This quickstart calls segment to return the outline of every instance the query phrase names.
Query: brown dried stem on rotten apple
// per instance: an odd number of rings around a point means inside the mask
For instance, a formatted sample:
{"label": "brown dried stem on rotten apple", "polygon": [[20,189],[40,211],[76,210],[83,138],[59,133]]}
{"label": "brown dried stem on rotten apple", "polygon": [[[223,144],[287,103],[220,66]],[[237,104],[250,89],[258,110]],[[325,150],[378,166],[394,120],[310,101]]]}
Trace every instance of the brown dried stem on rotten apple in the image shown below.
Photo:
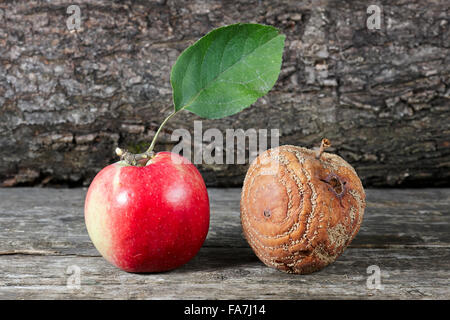
{"label": "brown dried stem on rotten apple", "polygon": [[320,158],[322,154],[327,148],[331,147],[331,143],[328,139],[324,138],[321,142],[320,149],[317,151],[316,156],[317,159],[321,159]]}

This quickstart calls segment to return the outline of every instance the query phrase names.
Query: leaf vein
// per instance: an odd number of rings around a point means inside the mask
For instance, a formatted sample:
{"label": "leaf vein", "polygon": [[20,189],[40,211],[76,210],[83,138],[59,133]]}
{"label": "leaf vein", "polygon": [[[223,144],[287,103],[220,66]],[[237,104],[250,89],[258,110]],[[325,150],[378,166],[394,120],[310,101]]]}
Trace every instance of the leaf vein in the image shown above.
{"label": "leaf vein", "polygon": [[282,35],[278,34],[278,35],[265,42],[265,43],[257,47],[247,54],[241,57],[241,59],[237,61],[222,72],[218,74],[215,78],[204,87],[186,104],[179,110],[183,110],[191,106],[200,95],[205,90],[215,83],[218,78],[236,65],[241,62],[246,58],[251,55],[257,50],[265,46]]}

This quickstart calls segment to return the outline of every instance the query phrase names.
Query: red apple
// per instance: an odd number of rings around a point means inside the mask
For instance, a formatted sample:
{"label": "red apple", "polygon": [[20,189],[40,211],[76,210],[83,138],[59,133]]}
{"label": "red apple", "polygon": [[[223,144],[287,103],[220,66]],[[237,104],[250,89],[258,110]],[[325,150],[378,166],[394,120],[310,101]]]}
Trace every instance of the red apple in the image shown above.
{"label": "red apple", "polygon": [[205,183],[195,166],[185,158],[169,152],[160,152],[145,166],[141,167],[124,165],[120,162],[107,166],[98,173],[89,187],[85,202],[85,221],[90,238],[104,258],[114,265],[128,272],[158,272],[176,268],[184,264],[196,255],[205,240],[209,226],[209,201]]}

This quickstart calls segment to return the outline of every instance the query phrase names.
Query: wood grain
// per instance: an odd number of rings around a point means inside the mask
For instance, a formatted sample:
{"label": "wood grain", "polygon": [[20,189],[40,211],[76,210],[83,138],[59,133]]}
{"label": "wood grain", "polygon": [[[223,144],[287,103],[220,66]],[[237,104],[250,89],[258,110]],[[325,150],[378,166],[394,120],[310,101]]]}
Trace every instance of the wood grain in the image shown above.
{"label": "wood grain", "polygon": [[[267,267],[258,260],[242,237],[239,215],[240,189],[209,189],[211,204],[211,225],[207,240],[197,257],[183,267],[172,272],[142,275],[125,273],[108,264],[98,253],[90,242],[84,225],[83,212],[85,189],[3,188],[0,192],[0,299],[83,299],[87,298],[100,299],[207,299],[283,299],[324,298],[343,299],[347,298],[368,299],[388,298],[403,299],[449,299],[450,259],[450,189],[367,189],[367,206],[364,220],[360,231],[351,245],[338,260],[318,273],[304,276],[286,274]],[[367,268],[370,264],[380,266],[382,290],[367,289]],[[71,289],[66,286],[70,276],[67,269],[71,266],[78,266],[81,271],[81,285],[79,289]]]}
{"label": "wood grain", "polygon": [[[204,247],[193,260],[184,266],[171,272],[154,274],[132,274],[124,272],[112,266],[101,257],[61,256],[31,256],[17,255],[0,257],[0,299],[206,299],[391,299],[448,299],[450,295],[448,288],[450,249],[387,250],[381,249],[349,249],[334,263],[321,271],[308,275],[289,275],[267,267],[257,259],[249,248],[212,248]],[[378,265],[381,270],[381,282],[384,290],[372,290],[367,288],[366,283],[368,275],[366,270],[369,265]],[[66,287],[69,278],[68,269],[71,265],[80,267],[80,289]]]}

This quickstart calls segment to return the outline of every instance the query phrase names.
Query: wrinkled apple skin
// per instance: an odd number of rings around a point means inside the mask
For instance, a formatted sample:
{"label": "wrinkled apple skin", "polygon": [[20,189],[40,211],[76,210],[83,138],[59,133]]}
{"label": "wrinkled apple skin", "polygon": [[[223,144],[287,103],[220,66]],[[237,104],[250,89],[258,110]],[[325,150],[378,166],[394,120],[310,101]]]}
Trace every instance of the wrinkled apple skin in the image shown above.
{"label": "wrinkled apple skin", "polygon": [[85,221],[90,238],[97,249],[107,261],[127,272],[157,272],[171,270],[184,264],[195,256],[205,240],[209,226],[209,201],[206,186],[196,167],[185,158],[169,152],[161,152],[156,155],[147,166],[141,167],[123,165],[119,162],[106,167],[99,172],[89,187],[85,202]]}

